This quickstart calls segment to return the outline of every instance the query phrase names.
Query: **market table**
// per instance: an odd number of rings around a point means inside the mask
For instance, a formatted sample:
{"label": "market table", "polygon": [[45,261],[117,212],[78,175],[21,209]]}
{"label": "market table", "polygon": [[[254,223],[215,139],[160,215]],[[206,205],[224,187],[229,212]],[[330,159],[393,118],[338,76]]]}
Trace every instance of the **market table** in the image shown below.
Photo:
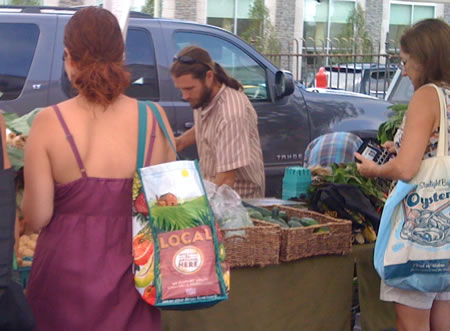
{"label": "market table", "polygon": [[228,300],[208,309],[181,312],[177,311],[163,311],[163,331],[195,330],[210,331],[249,330],[253,331],[266,330],[276,331],[297,330],[315,331],[332,330],[351,330],[352,283],[355,265],[358,271],[359,295],[361,310],[361,326],[364,331],[381,330],[395,327],[395,317],[392,305],[379,301],[379,279],[372,265],[373,245],[353,246],[353,252],[345,256],[319,256],[262,268],[249,268],[233,269],[231,275],[231,292]]}
{"label": "market table", "polygon": [[380,279],[373,265],[373,256],[374,244],[368,244],[364,245],[354,245],[352,251],[352,256],[354,257],[358,280],[358,286],[359,300],[361,315],[361,329],[364,331],[374,331],[395,328],[395,313],[393,304],[379,300]]}

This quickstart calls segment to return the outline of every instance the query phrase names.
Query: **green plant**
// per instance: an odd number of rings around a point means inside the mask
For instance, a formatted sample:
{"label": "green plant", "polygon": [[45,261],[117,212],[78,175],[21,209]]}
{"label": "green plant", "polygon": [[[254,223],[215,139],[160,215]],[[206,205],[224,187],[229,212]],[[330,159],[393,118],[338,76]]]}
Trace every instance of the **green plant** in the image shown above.
{"label": "green plant", "polygon": [[9,5],[20,6],[39,6],[41,5],[41,1],[37,0],[9,0],[8,3]]}
{"label": "green plant", "polygon": [[145,5],[142,7],[141,12],[149,14],[153,16],[154,14],[155,5],[154,4],[154,0],[146,0]]}
{"label": "green plant", "polygon": [[[332,170],[332,174],[328,176],[323,176],[323,180],[321,183],[326,182],[324,183],[347,184],[354,185],[360,188],[363,193],[373,201],[374,201],[377,208],[382,207],[385,203],[390,184],[389,180],[378,178],[370,178],[362,176],[358,171],[355,162],[343,165],[334,164],[330,165]],[[318,186],[311,185],[310,189],[310,193],[312,193],[316,190]]]}
{"label": "green plant", "polygon": [[398,104],[388,107],[394,111],[394,115],[387,120],[387,121],[382,123],[379,127],[377,137],[378,141],[382,144],[387,141],[393,141],[395,134],[397,130],[400,126],[402,122],[408,106],[403,104]]}
{"label": "green plant", "polygon": [[202,225],[209,224],[209,220],[210,216],[208,207],[206,197],[202,196],[175,206],[157,206],[156,204],[150,207],[150,212],[154,227],[161,230],[163,232],[179,230],[190,228]]}
{"label": "green plant", "polygon": [[273,26],[270,21],[270,17],[268,9],[264,4],[264,0],[255,0],[249,10],[249,15],[250,23],[248,28],[244,32],[240,34],[240,37],[254,46],[259,52],[266,53],[278,53],[280,50],[280,44]]}
{"label": "green plant", "polygon": [[[354,54],[363,54],[372,53],[372,42],[366,27],[365,12],[359,2],[357,5],[353,10],[348,17],[346,26],[344,32],[338,36],[338,39],[347,41],[344,46]],[[361,58],[360,61],[365,62],[371,62],[371,56],[368,55]],[[341,48],[335,51],[338,53],[342,53]],[[352,57],[351,62],[355,61]]]}

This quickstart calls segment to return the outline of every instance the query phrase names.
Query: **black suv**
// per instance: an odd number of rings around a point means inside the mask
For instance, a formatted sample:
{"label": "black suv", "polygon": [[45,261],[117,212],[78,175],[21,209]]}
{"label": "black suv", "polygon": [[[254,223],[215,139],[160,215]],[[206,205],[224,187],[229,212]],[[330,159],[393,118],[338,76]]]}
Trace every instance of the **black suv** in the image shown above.
{"label": "black suv", "polygon": [[[208,50],[214,60],[222,65],[230,74],[241,82],[259,117],[259,128],[265,166],[267,196],[281,196],[281,182],[286,166],[302,165],[304,149],[312,139],[327,132],[340,131],[351,131],[362,137],[375,137],[378,127],[389,115],[389,103],[369,96],[313,90],[309,90],[294,80],[289,72],[281,71],[252,47],[235,35],[216,27],[189,22],[154,18],[140,13],[131,13],[126,41],[126,63],[132,75],[132,82],[126,93],[138,99],[158,101],[165,109],[175,134],[179,135],[193,125],[192,111],[188,103],[183,101],[180,93],[174,86],[169,73],[169,67],[174,55],[187,45],[196,44]],[[0,6],[0,104],[0,109],[22,115],[38,107],[43,107],[63,101],[72,95],[72,89],[65,73],[62,59],[64,28],[76,8],[26,7],[10,7]],[[190,158],[196,157],[194,147],[185,151],[184,156]]]}

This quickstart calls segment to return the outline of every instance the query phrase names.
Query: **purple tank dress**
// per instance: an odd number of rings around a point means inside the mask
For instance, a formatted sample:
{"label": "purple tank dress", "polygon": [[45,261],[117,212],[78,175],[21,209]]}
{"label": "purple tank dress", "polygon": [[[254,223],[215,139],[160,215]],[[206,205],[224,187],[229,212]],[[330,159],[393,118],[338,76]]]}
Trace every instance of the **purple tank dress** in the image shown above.
{"label": "purple tank dress", "polygon": [[[132,178],[118,179],[89,177],[86,172],[78,150],[59,110],[56,106],[56,113],[74,153],[82,174],[81,178],[69,183],[55,186],[54,211],[51,221],[40,233],[37,244],[27,288],[27,296],[36,320],[36,331],[96,331],[161,330],[160,312],[143,301],[135,288],[132,272],[132,231],[131,226]],[[150,143],[148,155],[151,155],[152,143]]]}

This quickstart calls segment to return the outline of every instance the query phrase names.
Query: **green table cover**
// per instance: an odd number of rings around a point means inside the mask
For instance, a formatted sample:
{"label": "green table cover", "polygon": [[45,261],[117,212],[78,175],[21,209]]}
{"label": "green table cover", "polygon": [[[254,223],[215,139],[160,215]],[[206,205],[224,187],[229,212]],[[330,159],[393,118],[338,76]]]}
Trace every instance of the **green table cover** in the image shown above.
{"label": "green table cover", "polygon": [[163,311],[163,331],[188,331],[192,330],[213,331],[223,331],[240,330],[251,331],[268,330],[273,331],[302,330],[309,331],[340,330],[349,331],[351,326],[352,284],[355,266],[358,273],[359,295],[361,311],[361,325],[363,331],[377,331],[395,327],[395,315],[392,304],[379,301],[379,288],[380,280],[373,266],[372,260],[374,244],[369,245],[355,245],[351,254],[344,256],[319,256],[262,268],[250,268],[232,269],[231,278],[231,291],[229,299],[213,307],[201,310],[183,311]]}
{"label": "green table cover", "polygon": [[208,309],[188,311],[164,311],[162,315],[163,321],[163,330],[168,331],[209,330],[213,331],[250,330],[269,330],[273,331],[300,330],[316,331],[331,330],[350,330],[351,318],[353,263],[352,255],[345,256],[324,256],[305,259],[293,262],[259,268],[232,269],[231,276],[231,292],[228,300]]}

